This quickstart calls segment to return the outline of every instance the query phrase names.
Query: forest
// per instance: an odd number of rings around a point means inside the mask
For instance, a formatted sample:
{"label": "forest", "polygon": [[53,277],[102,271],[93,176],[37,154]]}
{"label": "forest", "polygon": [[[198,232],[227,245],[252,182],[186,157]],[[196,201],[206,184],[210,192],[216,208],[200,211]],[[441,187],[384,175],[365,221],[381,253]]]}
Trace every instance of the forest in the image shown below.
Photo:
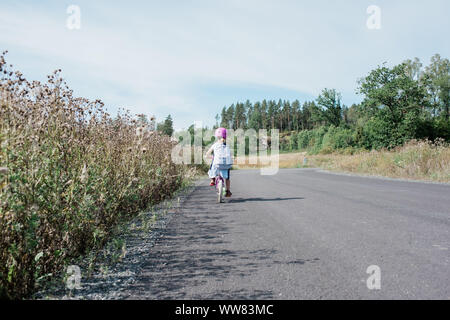
{"label": "forest", "polygon": [[449,119],[450,99],[450,61],[436,53],[425,67],[418,58],[390,67],[385,63],[373,70],[367,75],[358,80],[356,91],[362,98],[362,102],[348,106],[342,103],[342,94],[335,89],[325,88],[314,101],[265,100],[253,102],[238,102],[222,108],[221,113],[217,114],[215,127],[219,126],[234,129],[280,129],[280,147],[282,151],[307,150],[313,153],[325,153],[343,149],[370,149],[393,148],[413,139],[422,140],[450,140],[450,123]]}

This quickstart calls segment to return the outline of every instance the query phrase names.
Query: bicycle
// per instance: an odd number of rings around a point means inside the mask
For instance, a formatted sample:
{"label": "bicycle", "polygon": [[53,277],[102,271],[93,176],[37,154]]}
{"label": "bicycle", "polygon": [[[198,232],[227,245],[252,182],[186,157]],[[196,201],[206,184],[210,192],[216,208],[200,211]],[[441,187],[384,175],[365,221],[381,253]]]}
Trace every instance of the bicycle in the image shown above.
{"label": "bicycle", "polygon": [[223,177],[222,178],[222,174],[219,170],[219,174],[216,176],[215,180],[215,184],[217,196],[217,201],[218,203],[222,203],[224,202],[223,198],[224,199],[226,191],[224,187],[225,183],[225,181]]}

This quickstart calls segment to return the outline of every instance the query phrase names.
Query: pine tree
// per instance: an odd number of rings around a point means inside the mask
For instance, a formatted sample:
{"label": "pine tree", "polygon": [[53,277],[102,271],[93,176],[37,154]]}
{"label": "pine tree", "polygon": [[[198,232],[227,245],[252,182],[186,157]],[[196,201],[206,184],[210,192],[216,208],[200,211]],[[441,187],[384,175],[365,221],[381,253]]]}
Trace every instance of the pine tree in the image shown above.
{"label": "pine tree", "polygon": [[225,127],[227,128],[236,129],[234,125],[235,111],[235,107],[233,103],[227,110],[227,124]]}
{"label": "pine tree", "polygon": [[293,129],[296,131],[300,130],[299,129],[299,120],[300,104],[299,100],[296,99],[292,104],[292,121]]}
{"label": "pine tree", "polygon": [[221,114],[221,118],[220,127],[228,127],[228,123],[227,116],[228,118],[227,108],[225,107],[223,107]]}
{"label": "pine tree", "polygon": [[174,132],[173,125],[173,121],[171,115],[169,114],[165,120],[164,122],[158,124],[157,126],[157,130],[164,134],[169,135],[167,136],[172,136],[173,132]]}
{"label": "pine tree", "polygon": [[236,105],[234,118],[234,122],[235,126],[234,129],[244,128],[245,126],[245,111],[244,104],[240,103],[237,103]]}
{"label": "pine tree", "polygon": [[267,101],[264,99],[261,103],[261,105],[260,110],[262,119],[260,120],[262,121],[261,126],[260,128],[267,129],[269,129],[269,123],[267,111]]}

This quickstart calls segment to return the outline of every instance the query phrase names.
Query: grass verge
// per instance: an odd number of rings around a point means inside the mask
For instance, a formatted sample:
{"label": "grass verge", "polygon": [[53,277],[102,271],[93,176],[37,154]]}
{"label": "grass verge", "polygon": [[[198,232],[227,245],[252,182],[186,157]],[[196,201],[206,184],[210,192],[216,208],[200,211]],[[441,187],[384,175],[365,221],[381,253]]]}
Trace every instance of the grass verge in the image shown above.
{"label": "grass verge", "polygon": [[[305,152],[282,154],[279,155],[279,164],[280,168],[293,168],[314,167],[334,171],[377,176],[448,183],[450,182],[450,148],[449,144],[442,141],[437,141],[433,143],[429,141],[418,141],[412,140],[403,146],[390,150],[385,149],[377,151],[363,151],[343,150],[339,153],[335,153],[314,155],[309,155]],[[236,169],[249,169],[262,167],[258,164],[250,165],[248,161],[246,163],[236,166]]]}

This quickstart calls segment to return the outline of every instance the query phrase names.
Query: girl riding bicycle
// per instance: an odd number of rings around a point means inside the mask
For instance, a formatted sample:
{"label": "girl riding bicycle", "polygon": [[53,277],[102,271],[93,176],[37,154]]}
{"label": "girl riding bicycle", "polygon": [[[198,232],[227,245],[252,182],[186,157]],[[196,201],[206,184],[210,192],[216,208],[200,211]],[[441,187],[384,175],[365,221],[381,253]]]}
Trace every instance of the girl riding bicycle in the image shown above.
{"label": "girl riding bicycle", "polygon": [[231,197],[232,194],[230,190],[230,170],[232,165],[232,161],[230,148],[226,145],[227,131],[225,128],[218,128],[215,132],[215,136],[217,140],[206,153],[206,157],[213,153],[213,160],[209,169],[208,174],[209,178],[211,179],[210,186],[215,186],[215,178],[220,174],[224,180],[225,178],[226,186],[226,197]]}

